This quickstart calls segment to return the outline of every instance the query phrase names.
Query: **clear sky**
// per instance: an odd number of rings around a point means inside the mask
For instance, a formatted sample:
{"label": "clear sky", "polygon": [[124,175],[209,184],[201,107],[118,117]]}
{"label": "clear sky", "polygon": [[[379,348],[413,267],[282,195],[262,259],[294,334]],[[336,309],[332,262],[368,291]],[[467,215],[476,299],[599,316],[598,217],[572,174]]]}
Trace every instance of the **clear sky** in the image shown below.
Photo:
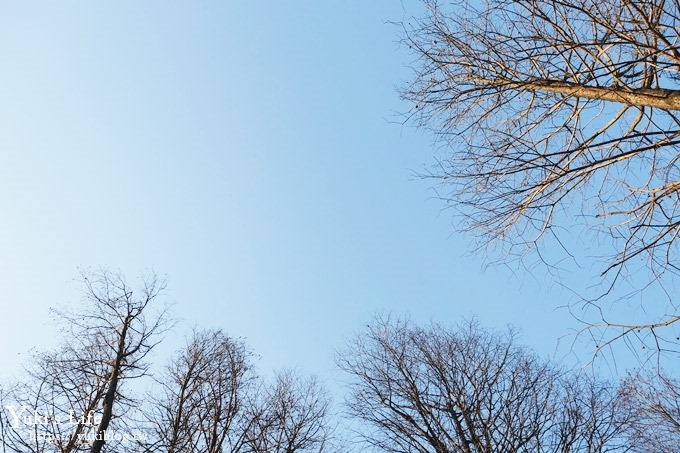
{"label": "clear sky", "polygon": [[555,309],[572,297],[538,270],[535,274],[514,273],[502,268],[483,269],[483,258],[469,254],[471,237],[453,232],[451,213],[434,196],[431,183],[412,176],[434,162],[430,135],[400,124],[398,113],[407,110],[395,91],[409,76],[410,55],[398,43],[400,28],[391,24],[418,12],[415,1],[302,1],[291,2],[131,1],[109,2],[0,2],[0,289],[0,363],[2,372],[17,368],[28,349],[54,344],[48,308],[79,301],[78,268],[103,266],[133,276],[151,269],[168,278],[167,296],[182,323],[164,347],[173,349],[190,326],[220,327],[233,336],[242,336],[261,357],[257,365],[263,372],[288,366],[333,380],[333,352],[377,313],[407,314],[419,321],[457,322],[461,316],[477,315],[484,325],[498,329],[510,323],[522,329],[524,342],[543,354],[553,354],[557,340],[574,324],[566,312]]}

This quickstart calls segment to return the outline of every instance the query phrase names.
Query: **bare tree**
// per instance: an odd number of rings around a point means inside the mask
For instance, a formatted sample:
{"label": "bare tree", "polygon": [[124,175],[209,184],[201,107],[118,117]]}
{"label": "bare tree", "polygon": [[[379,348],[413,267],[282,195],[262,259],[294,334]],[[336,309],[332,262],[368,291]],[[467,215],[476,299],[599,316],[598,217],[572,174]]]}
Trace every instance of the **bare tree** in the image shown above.
{"label": "bare tree", "polygon": [[277,374],[273,384],[266,386],[253,371],[252,358],[243,341],[229,337],[219,330],[195,332],[187,346],[179,352],[157,381],[158,391],[148,397],[146,417],[150,433],[149,439],[143,445],[145,451],[219,453],[225,451],[234,452],[321,452],[329,439],[330,433],[328,412],[329,400],[315,379],[304,380],[290,371]]}
{"label": "bare tree", "polygon": [[436,325],[426,328],[416,327],[407,322],[379,319],[362,335],[355,338],[339,360],[339,365],[351,378],[347,403],[348,415],[360,421],[359,436],[367,444],[387,452],[445,452],[486,453],[503,451],[522,452],[577,452],[628,451],[621,441],[626,425],[618,419],[617,411],[601,385],[591,381],[572,381],[568,387],[557,369],[514,343],[514,333],[500,335],[486,331],[472,321],[453,332]]}
{"label": "bare tree", "polygon": [[635,451],[639,452],[652,451],[660,453],[670,453],[680,451],[680,381],[671,378],[661,373],[647,373],[641,372],[628,376],[621,385],[620,392],[620,398],[625,408],[633,414],[632,431],[631,439],[635,440],[640,446]]}
{"label": "bare tree", "polygon": [[78,312],[54,312],[63,323],[63,344],[53,351],[35,354],[28,370],[27,380],[15,386],[5,397],[3,409],[3,447],[9,452],[92,452],[112,451],[107,446],[120,444],[121,438],[113,435],[111,429],[124,427],[123,413],[136,405],[124,385],[127,381],[144,376],[148,368],[145,358],[157,343],[157,336],[166,328],[164,310],[155,310],[156,300],[165,286],[153,276],[144,279],[140,290],[134,291],[121,276],[104,272],[82,275],[85,290],[85,306]]}
{"label": "bare tree", "polygon": [[613,452],[627,452],[643,445],[637,437],[631,435],[635,418],[632,410],[620,397],[619,387],[613,383],[599,381],[590,374],[578,372],[576,373],[565,373],[559,381],[560,396],[548,437],[553,438],[545,444],[553,446],[552,451],[559,452],[586,452],[590,453]]}
{"label": "bare tree", "polygon": [[150,398],[150,411],[147,415],[152,427],[153,438],[146,446],[147,451],[161,451],[170,453],[195,452],[217,453],[224,451],[237,452],[242,451],[250,422],[247,409],[244,405],[254,387],[255,376],[252,371],[251,354],[241,340],[231,338],[218,330],[195,332],[189,343],[170,364],[157,382],[162,390],[160,395]]}
{"label": "bare tree", "polygon": [[[622,335],[651,330],[680,321],[680,312],[666,286],[665,275],[676,275],[680,265],[676,239],[680,229],[680,85],[680,0],[457,0],[451,1],[423,0],[428,14],[405,25],[406,41],[416,54],[415,78],[402,95],[414,103],[414,117],[444,140],[450,151],[441,160],[433,176],[441,178],[449,194],[443,195],[464,215],[464,228],[477,232],[480,243],[502,245],[507,256],[524,257],[529,250],[537,250],[542,260],[546,240],[562,247],[564,229],[580,225],[604,245],[592,252],[605,254],[601,275],[604,288],[595,296],[583,296],[589,303],[615,291],[623,280],[634,273],[649,272],[649,279],[633,287],[637,293],[653,282],[666,293],[667,303],[648,307],[649,319],[614,321],[597,305],[588,304],[604,322]],[[656,342],[658,349],[674,347],[675,343]]]}
{"label": "bare tree", "polygon": [[253,407],[247,452],[259,453],[326,452],[328,447],[332,430],[329,419],[329,409],[330,401],[323,390],[314,378],[304,379],[290,371],[277,373],[274,383],[261,391],[257,402]]}
{"label": "bare tree", "polygon": [[314,378],[304,379],[291,372],[278,373],[272,385],[265,385],[254,372],[251,353],[242,340],[229,337],[220,330],[196,331],[154,382],[153,391],[143,400],[136,399],[126,382],[148,375],[149,365],[145,359],[157,343],[158,335],[167,328],[165,310],[154,307],[164,287],[153,276],[144,280],[140,290],[133,290],[120,275],[102,272],[83,275],[85,306],[75,311],[54,311],[63,324],[61,346],[52,351],[35,353],[25,380],[12,386],[0,388],[0,451],[16,453],[58,453],[132,451],[179,453],[324,452],[329,448],[331,433],[328,396]]}

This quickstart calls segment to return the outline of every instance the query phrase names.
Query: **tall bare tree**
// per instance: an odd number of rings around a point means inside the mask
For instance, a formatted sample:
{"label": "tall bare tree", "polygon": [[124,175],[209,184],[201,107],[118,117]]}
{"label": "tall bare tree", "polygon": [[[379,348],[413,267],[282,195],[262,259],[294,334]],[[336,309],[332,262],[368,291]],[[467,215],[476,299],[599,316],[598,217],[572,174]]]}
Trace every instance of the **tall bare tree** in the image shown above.
{"label": "tall bare tree", "polygon": [[621,399],[619,385],[599,380],[584,372],[568,372],[563,374],[558,384],[560,394],[546,445],[553,447],[547,451],[564,452],[582,452],[593,453],[634,451],[634,448],[644,447],[645,443],[632,435],[636,420],[633,409]]}
{"label": "tall bare tree", "polygon": [[152,276],[143,280],[141,288],[133,291],[122,276],[103,271],[82,276],[85,299],[83,308],[76,312],[54,312],[63,323],[63,341],[61,346],[50,352],[36,353],[28,370],[28,379],[12,388],[5,397],[3,419],[3,447],[8,451],[27,453],[57,452],[61,453],[80,452],[98,453],[112,450],[108,447],[120,444],[120,437],[114,435],[112,429],[125,427],[123,414],[136,404],[125,387],[126,382],[145,375],[148,368],[145,358],[157,343],[159,335],[167,325],[163,307],[154,307],[165,285]]}
{"label": "tall bare tree", "polygon": [[655,373],[641,372],[627,376],[621,386],[619,397],[623,406],[634,415],[631,437],[641,446],[634,451],[639,452],[652,451],[660,453],[668,453],[680,451],[680,381],[667,376],[663,372]]}
{"label": "tall bare tree", "polygon": [[473,322],[451,331],[436,325],[426,328],[416,327],[407,322],[379,319],[369,327],[366,333],[355,338],[339,359],[339,365],[350,377],[347,413],[360,422],[359,434],[364,443],[386,452],[480,453],[505,452],[625,452],[629,448],[622,440],[627,428],[627,420],[618,419],[620,412],[612,404],[615,392],[607,392],[608,387],[593,380],[566,378],[555,367],[515,344],[513,334],[501,335],[486,331]]}
{"label": "tall bare tree", "polygon": [[218,453],[224,452],[263,453],[324,452],[330,438],[329,398],[314,378],[305,379],[292,372],[277,373],[273,384],[266,384],[254,373],[251,354],[242,340],[232,338],[218,331],[196,331],[185,348],[180,351],[158,379],[154,392],[148,397],[146,415],[148,439],[141,444],[145,451],[175,453],[195,452]]}
{"label": "tall bare tree", "polygon": [[247,451],[254,453],[271,453],[316,452],[320,453],[328,451],[331,434],[329,408],[330,402],[328,397],[314,378],[304,379],[289,370],[277,374],[273,383],[263,389],[251,410],[251,425],[249,430]]}
{"label": "tall bare tree", "polygon": [[218,331],[196,331],[188,344],[172,361],[158,381],[161,393],[150,398],[147,417],[152,427],[152,438],[146,444],[146,451],[160,451],[170,453],[193,452],[218,453],[223,451],[238,452],[243,450],[250,423],[247,403],[255,386],[255,376],[252,369],[251,354],[241,340],[232,338]]}
{"label": "tall bare tree", "polygon": [[414,117],[449,145],[433,176],[441,178],[448,193],[444,195],[463,214],[464,228],[477,232],[481,244],[501,245],[509,256],[524,256],[528,250],[538,250],[540,259],[552,253],[541,248],[549,240],[557,246],[564,245],[564,230],[576,226],[596,233],[595,239],[605,244],[592,252],[605,255],[601,270],[603,292],[583,298],[590,302],[622,288],[617,298],[631,295],[620,283],[634,273],[647,272],[649,278],[633,288],[637,293],[653,282],[667,292],[665,304],[647,302],[648,319],[612,320],[613,312],[604,313],[602,303],[595,306],[598,318],[621,335],[649,335],[659,350],[677,346],[673,334],[658,342],[658,328],[680,321],[680,312],[664,277],[677,274],[680,264],[677,238],[680,226],[680,0],[455,0],[451,1],[423,0],[427,13],[405,25],[406,41],[416,56],[414,81],[402,93],[414,104]]}

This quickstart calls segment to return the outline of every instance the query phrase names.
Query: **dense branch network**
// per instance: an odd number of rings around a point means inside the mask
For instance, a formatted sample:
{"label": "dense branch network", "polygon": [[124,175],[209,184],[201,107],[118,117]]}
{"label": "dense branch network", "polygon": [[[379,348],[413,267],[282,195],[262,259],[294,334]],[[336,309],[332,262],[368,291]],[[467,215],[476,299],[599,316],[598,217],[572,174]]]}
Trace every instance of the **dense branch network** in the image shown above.
{"label": "dense branch network", "polygon": [[[565,373],[516,344],[513,332],[501,335],[483,329],[475,322],[466,323],[451,331],[440,326],[419,327],[405,321],[380,318],[368,327],[368,331],[351,342],[339,360],[339,366],[350,376],[347,408],[349,415],[361,421],[357,430],[362,442],[381,451],[399,453],[412,452],[465,453],[520,452],[557,453],[568,452],[626,452],[649,451],[630,436],[631,426],[636,422],[632,412],[618,396],[616,387],[582,373]],[[678,438],[677,432],[673,432],[664,437],[670,441]]]}
{"label": "dense branch network", "polygon": [[622,279],[641,269],[650,272],[648,281],[661,282],[664,274],[676,274],[680,265],[676,239],[680,231],[680,83],[680,0],[610,0],[454,1],[442,6],[435,0],[424,0],[428,10],[426,18],[406,26],[406,41],[416,54],[416,77],[402,94],[414,104],[418,123],[432,129],[449,145],[451,152],[442,158],[434,176],[441,178],[450,192],[445,197],[464,215],[465,228],[479,233],[480,244],[503,244],[511,256],[522,256],[529,250],[538,250],[548,237],[561,242],[560,226],[572,227],[578,217],[580,226],[599,235],[613,246],[601,270],[604,295],[611,292]]}

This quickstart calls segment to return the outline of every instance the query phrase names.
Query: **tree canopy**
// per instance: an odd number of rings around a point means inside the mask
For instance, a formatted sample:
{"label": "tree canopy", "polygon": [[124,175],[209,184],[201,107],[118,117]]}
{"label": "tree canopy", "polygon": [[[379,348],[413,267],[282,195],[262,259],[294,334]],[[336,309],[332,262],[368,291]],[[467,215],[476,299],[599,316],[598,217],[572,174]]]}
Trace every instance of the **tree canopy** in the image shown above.
{"label": "tree canopy", "polygon": [[[528,251],[536,251],[541,259],[548,255],[546,241],[571,253],[567,232],[589,233],[599,246],[592,253],[605,253],[600,268],[601,290],[584,298],[588,304],[616,291],[632,274],[646,273],[646,279],[636,278],[634,292],[642,291],[653,283],[659,287],[666,303],[653,309],[649,319],[618,323],[599,311],[600,319],[625,334],[671,325],[680,319],[670,282],[680,269],[677,237],[680,232],[680,35],[680,3],[676,0],[528,0],[449,1],[425,0],[426,16],[405,24],[405,40],[415,54],[415,77],[402,93],[413,105],[413,118],[421,125],[434,131],[447,147],[431,176],[442,179],[443,196],[463,216],[463,229],[476,232],[480,245],[502,246],[504,256],[524,257]],[[675,347],[672,335],[659,348]]]}
{"label": "tree canopy", "polygon": [[513,331],[502,334],[488,331],[475,322],[469,322],[450,328],[434,325],[421,327],[404,320],[378,319],[362,334],[353,339],[339,359],[339,365],[350,377],[347,404],[349,415],[360,421],[357,431],[364,444],[388,452],[455,452],[478,453],[507,452],[633,452],[636,442],[629,434],[634,421],[628,408],[621,403],[615,386],[582,373],[566,372],[517,344]]}

